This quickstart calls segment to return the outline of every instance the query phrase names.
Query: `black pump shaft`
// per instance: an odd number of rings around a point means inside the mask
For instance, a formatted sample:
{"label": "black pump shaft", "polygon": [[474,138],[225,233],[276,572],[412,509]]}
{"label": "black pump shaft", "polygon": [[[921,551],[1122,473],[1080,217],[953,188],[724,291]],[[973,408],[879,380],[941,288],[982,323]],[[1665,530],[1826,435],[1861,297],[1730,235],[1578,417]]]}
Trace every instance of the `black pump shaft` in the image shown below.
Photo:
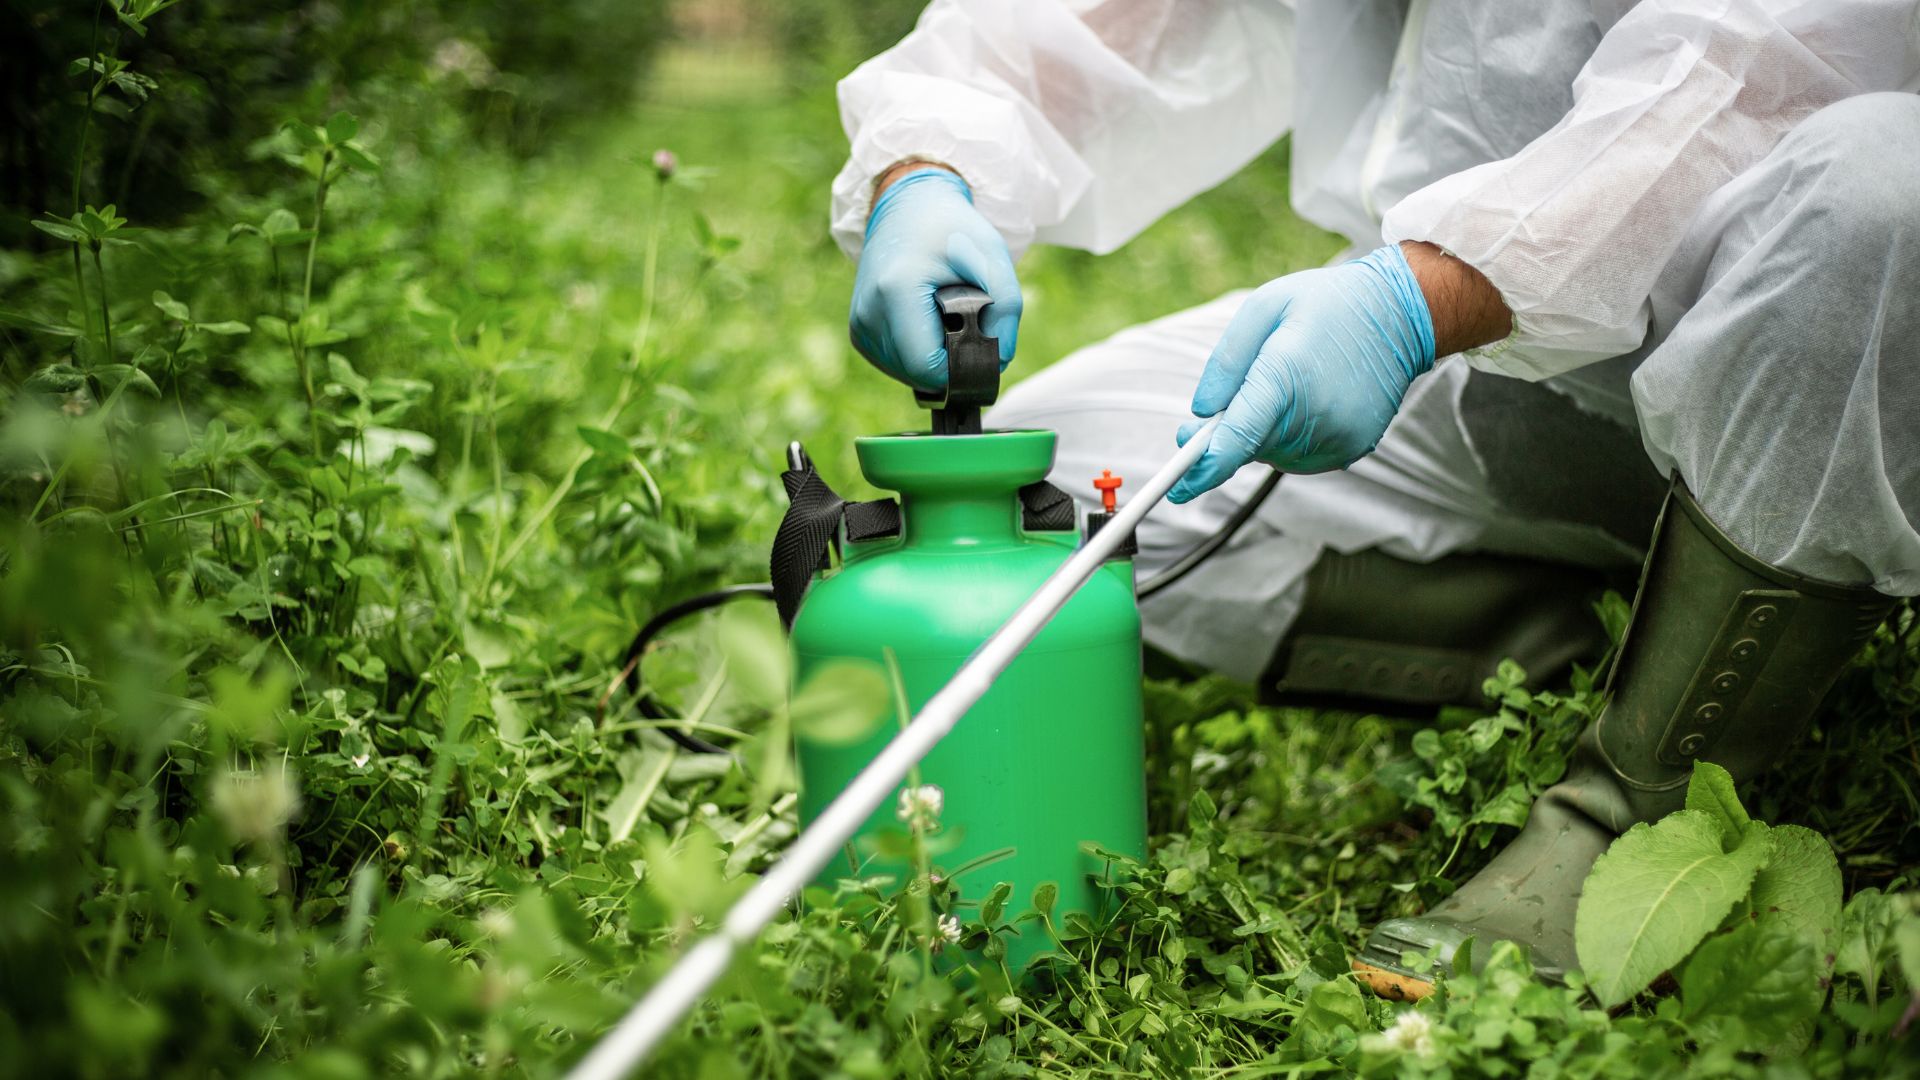
{"label": "black pump shaft", "polygon": [[981,409],[996,402],[999,388],[1000,365],[997,339],[983,333],[980,316],[993,301],[985,291],[964,284],[941,287],[935,294],[945,332],[945,346],[948,358],[948,380],[946,388],[936,391],[915,390],[916,399],[931,410],[931,431],[937,435],[981,434]]}

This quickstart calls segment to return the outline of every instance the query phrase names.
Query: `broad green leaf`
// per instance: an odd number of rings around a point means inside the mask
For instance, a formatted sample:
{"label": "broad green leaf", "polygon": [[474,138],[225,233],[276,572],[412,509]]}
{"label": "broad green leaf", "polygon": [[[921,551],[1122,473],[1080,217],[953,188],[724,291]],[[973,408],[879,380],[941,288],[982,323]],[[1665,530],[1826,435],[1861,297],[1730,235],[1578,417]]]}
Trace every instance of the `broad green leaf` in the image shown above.
{"label": "broad green leaf", "polygon": [[1533,799],[1525,784],[1508,784],[1492,797],[1484,800],[1469,821],[1473,823],[1500,824],[1517,827],[1524,826],[1530,815]]}
{"label": "broad green leaf", "polygon": [[291,234],[303,231],[295,214],[291,211],[284,208],[277,208],[268,214],[260,229],[268,239],[278,243]]}
{"label": "broad green leaf", "polygon": [[619,436],[604,430],[585,425],[577,425],[576,431],[595,453],[619,460],[624,460],[632,456],[632,450],[627,441]]}
{"label": "broad green leaf", "polygon": [[348,490],[345,482],[333,468],[326,466],[309,468],[306,473],[309,485],[330,502],[336,502],[346,497]]}
{"label": "broad green leaf", "polygon": [[652,755],[635,750],[626,751],[619,757],[618,768],[622,781],[620,789],[606,806],[595,812],[597,816],[609,825],[609,843],[616,843],[630,838],[677,756],[677,748],[670,746]]}
{"label": "broad green leaf", "polygon": [[222,336],[234,336],[247,334],[251,332],[251,328],[243,322],[231,320],[226,320],[217,322],[197,324],[197,329]]}
{"label": "broad green leaf", "polygon": [[681,914],[710,916],[723,909],[730,893],[738,890],[724,877],[726,853],[714,831],[704,823],[689,827],[678,842],[670,845],[663,837],[647,835],[644,842],[647,871],[645,884],[658,901],[669,910]]}
{"label": "broad green leaf", "polygon": [[1711,937],[1700,945],[1688,961],[1680,977],[1682,1002],[1688,1020],[1698,1022],[1732,1018],[1741,1022],[1750,1048],[1759,1049],[1787,1042],[1798,1027],[1817,1013],[1825,997],[1824,957],[1813,945],[1788,928],[1744,921],[1729,932]]}
{"label": "broad green leaf", "polygon": [[328,120],[326,126],[326,138],[333,143],[342,143],[355,137],[359,130],[357,118],[349,112],[343,110],[335,112]]}
{"label": "broad green leaf", "polygon": [[462,627],[462,643],[468,654],[474,658],[484,670],[505,666],[513,660],[517,654],[511,639],[503,629],[477,620],[467,620]]}
{"label": "broad green leaf", "polygon": [[354,169],[362,172],[371,173],[378,172],[381,166],[377,158],[357,145],[349,143],[338,146],[336,150],[341,160]]}
{"label": "broad green leaf", "polygon": [[0,325],[10,326],[35,332],[64,337],[79,337],[85,333],[82,329],[70,326],[46,322],[18,312],[0,310]]}
{"label": "broad green leaf", "polygon": [[155,290],[151,296],[152,303],[168,317],[181,322],[191,322],[191,317],[186,305],[174,299],[165,291]]}
{"label": "broad green leaf", "polygon": [[157,83],[151,78],[136,72],[119,71],[109,77],[111,83],[134,101],[143,103],[148,100],[151,91],[157,87]]}
{"label": "broad green leaf", "polygon": [[415,458],[429,457],[437,450],[437,444],[431,436],[419,431],[392,428],[376,425],[367,427],[362,433],[363,449],[366,463],[373,467],[383,466],[392,459],[399,450],[406,450]]}
{"label": "broad green leaf", "polygon": [[1196,832],[1212,827],[1218,815],[1218,808],[1211,796],[1204,790],[1197,790],[1190,800],[1188,811],[1189,831]]}
{"label": "broad green leaf", "polygon": [[1006,903],[1012,893],[1012,884],[1005,882],[1000,882],[995,885],[980,905],[980,918],[982,923],[990,927],[998,923],[1004,915]]}
{"label": "broad green leaf", "polygon": [[1920,894],[1904,893],[1892,898],[1897,920],[1893,926],[1892,937],[1895,954],[1910,990],[1920,995]]}
{"label": "broad green leaf", "polygon": [[1653,824],[1636,824],[1602,855],[1585,882],[1576,915],[1576,951],[1591,988],[1602,1004],[1611,1007],[1634,997],[1662,973],[1680,963],[1747,895],[1757,872],[1769,853],[1764,826],[1754,824],[1731,852],[1723,849],[1720,824],[1704,810],[1681,810]]}
{"label": "broad green leaf", "polygon": [[39,393],[62,394],[75,392],[86,385],[85,373],[72,365],[63,362],[45,365],[32,371],[23,384],[25,388]]}
{"label": "broad green leaf", "polygon": [[1809,943],[1821,956],[1823,970],[1828,956],[1835,947],[1841,922],[1843,884],[1838,862],[1828,842],[1819,833],[1798,825],[1773,826],[1766,835],[1772,850],[1768,862],[1755,877],[1750,904],[1763,925],[1779,925]]}
{"label": "broad green leaf", "polygon": [[59,239],[77,243],[86,241],[88,237],[87,233],[82,229],[58,220],[52,221],[35,220],[31,222],[34,227]]}
{"label": "broad green leaf", "polygon": [[308,149],[317,148],[323,144],[324,140],[322,133],[311,125],[296,120],[287,122],[284,126],[284,130],[290,135],[298,146]]}
{"label": "broad green leaf", "polygon": [[[355,370],[349,360],[341,354],[330,352],[325,359],[330,379],[339,384],[357,396],[364,397],[370,386],[369,381]],[[322,314],[317,325],[324,328],[325,320]],[[308,337],[309,343],[313,343],[315,339]],[[307,320],[303,319],[303,324],[307,324]]]}
{"label": "broad green leaf", "polygon": [[294,681],[292,674],[280,666],[269,666],[255,676],[231,667],[216,668],[207,678],[212,703],[207,720],[229,737],[249,741],[270,741],[278,732],[278,715],[287,708]]}
{"label": "broad green leaf", "polygon": [[1317,984],[1309,991],[1305,1006],[1279,1050],[1279,1058],[1284,1061],[1305,1061],[1330,1055],[1351,1035],[1372,1031],[1366,1002],[1356,984],[1348,979],[1332,979]]}
{"label": "broad green leaf", "polygon": [[854,659],[840,659],[827,662],[808,673],[792,696],[789,712],[795,735],[831,745],[850,745],[865,739],[885,720],[891,709],[890,689],[885,675],[876,663]]}
{"label": "broad green leaf", "polygon": [[527,727],[526,722],[518,706],[512,698],[498,691],[493,691],[490,699],[495,718],[496,731],[502,742],[511,745],[518,745],[526,733]]}
{"label": "broad green leaf", "polygon": [[1843,910],[1842,939],[1836,952],[1835,975],[1856,975],[1869,985],[1875,985],[1891,953],[1893,927],[1898,922],[1894,898],[1876,888],[1870,887],[1858,891],[1848,899]]}
{"label": "broad green leaf", "polygon": [[1059,889],[1057,884],[1053,882],[1044,882],[1034,889],[1031,899],[1033,910],[1050,918],[1058,898]]}
{"label": "broad green leaf", "polygon": [[130,363],[103,363],[98,367],[94,367],[94,372],[108,388],[109,392],[124,382],[133,388],[153,398],[159,398],[159,386],[154,385],[154,379]]}
{"label": "broad green leaf", "polygon": [[1685,805],[1686,809],[1704,811],[1720,825],[1725,848],[1729,850],[1742,840],[1751,819],[1738,800],[1733,779],[1723,767],[1709,762],[1696,762],[1688,784]]}

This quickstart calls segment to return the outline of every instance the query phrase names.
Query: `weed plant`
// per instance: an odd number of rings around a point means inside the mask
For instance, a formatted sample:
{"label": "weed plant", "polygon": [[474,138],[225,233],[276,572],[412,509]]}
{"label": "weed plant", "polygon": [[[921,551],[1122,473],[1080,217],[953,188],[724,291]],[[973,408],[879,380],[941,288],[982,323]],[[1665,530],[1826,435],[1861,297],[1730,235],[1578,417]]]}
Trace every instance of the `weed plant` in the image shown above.
{"label": "weed plant", "polygon": [[[38,242],[0,253],[0,1053],[0,1076],[556,1074],[577,1057],[794,835],[776,656],[720,647],[711,626],[680,635],[647,662],[648,684],[735,757],[683,753],[616,686],[624,646],[648,615],[694,592],[758,577],[782,501],[776,474],[786,441],[801,438],[842,491],[855,488],[850,435],[914,426],[916,409],[845,346],[847,266],[825,237],[825,188],[843,152],[826,86],[791,94],[776,76],[714,56],[670,62],[643,102],[612,99],[542,152],[481,139],[461,89],[431,78],[343,85],[195,172],[195,209],[176,220],[126,220],[87,159],[136,136],[143,112],[171,107],[167,81],[97,47],[73,65],[72,198],[33,213]],[[1047,894],[958,905],[951,879],[846,883],[774,925],[660,1054],[655,1076],[1533,1075],[1887,1075],[1913,1071],[1920,921],[1913,904],[1920,689],[1911,610],[1877,635],[1830,699],[1812,743],[1745,797],[1759,818],[1817,829],[1849,896],[1830,954],[1779,954],[1810,976],[1781,998],[1705,937],[1676,993],[1659,984],[1608,1009],[1587,986],[1546,987],[1508,950],[1415,1009],[1364,997],[1346,967],[1375,921],[1424,909],[1485,862],[1564,767],[1571,737],[1599,706],[1592,676],[1543,694],[1506,668],[1484,707],[1415,721],[1258,705],[1220,679],[1149,683],[1152,853],[1115,871],[1117,909],[1097,919],[1054,912]],[[1109,258],[1042,250],[1026,262],[1025,371],[1131,322],[1326,259],[1339,245],[1287,213],[1283,148]],[[1059,954],[1021,984],[997,969],[994,942],[1012,927],[1057,938]],[[159,0],[116,0],[102,9],[130,41],[170,15]]]}

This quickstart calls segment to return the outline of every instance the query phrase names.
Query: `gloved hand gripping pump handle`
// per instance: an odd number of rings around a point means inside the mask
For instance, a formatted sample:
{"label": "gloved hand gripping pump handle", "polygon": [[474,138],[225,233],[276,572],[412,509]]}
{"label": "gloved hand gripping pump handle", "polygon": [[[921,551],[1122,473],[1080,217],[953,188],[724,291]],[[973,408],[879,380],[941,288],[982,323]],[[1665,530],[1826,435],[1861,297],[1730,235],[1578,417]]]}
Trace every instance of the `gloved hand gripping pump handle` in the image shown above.
{"label": "gloved hand gripping pump handle", "polygon": [[618,1080],[637,1067],[728,967],[736,946],[751,941],[791,898],[820,872],[933,747],[938,744],[1067,602],[1083,586],[1204,451],[1219,420],[1210,418],[1111,520],[1061,565],[926,704],[907,726],[851,782],[789,850],[728,913],[720,929],[687,951],[669,972],[570,1073],[570,1080]]}

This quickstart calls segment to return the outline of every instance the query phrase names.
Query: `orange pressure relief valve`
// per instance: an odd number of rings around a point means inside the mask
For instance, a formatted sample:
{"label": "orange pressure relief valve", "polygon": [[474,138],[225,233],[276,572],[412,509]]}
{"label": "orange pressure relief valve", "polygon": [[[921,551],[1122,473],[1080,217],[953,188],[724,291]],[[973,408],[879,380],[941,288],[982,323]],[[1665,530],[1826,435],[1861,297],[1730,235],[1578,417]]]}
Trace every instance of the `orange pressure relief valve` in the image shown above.
{"label": "orange pressure relief valve", "polygon": [[[1103,470],[1100,476],[1092,479],[1092,485],[1101,495],[1102,511],[1088,513],[1086,521],[1086,537],[1091,538],[1114,517],[1117,509],[1117,491],[1122,485],[1123,479],[1112,474],[1111,470]],[[1138,547],[1134,536],[1129,535],[1116,550],[1113,559],[1126,560],[1138,553]]]}

